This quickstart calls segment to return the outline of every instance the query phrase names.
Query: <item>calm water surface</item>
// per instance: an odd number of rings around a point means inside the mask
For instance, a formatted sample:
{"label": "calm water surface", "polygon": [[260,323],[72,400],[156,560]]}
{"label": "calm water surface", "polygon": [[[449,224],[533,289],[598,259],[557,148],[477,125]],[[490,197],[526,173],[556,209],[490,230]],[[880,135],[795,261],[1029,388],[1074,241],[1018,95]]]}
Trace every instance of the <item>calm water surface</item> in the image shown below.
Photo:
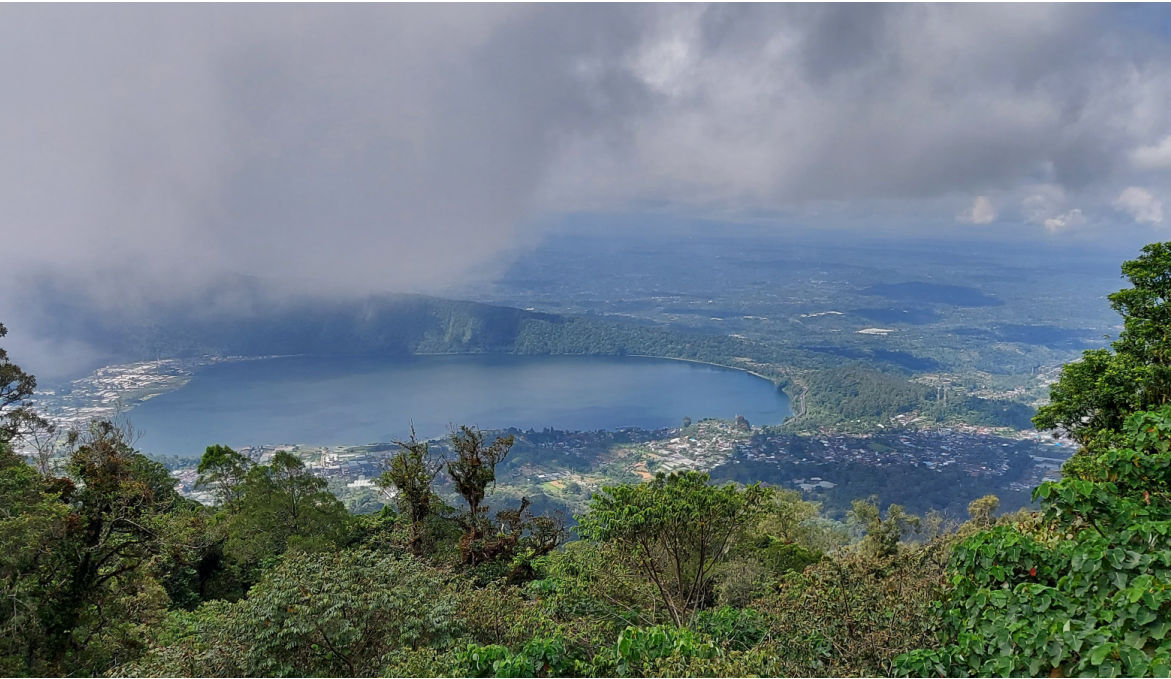
{"label": "calm water surface", "polygon": [[527,357],[478,355],[417,357],[411,360],[343,357],[290,357],[222,364],[204,368],[182,389],[153,398],[130,412],[132,423],[144,433],[138,447],[149,453],[195,455],[212,442],[233,445],[292,443],[315,445],[384,442],[407,437],[412,420],[420,438],[446,434],[449,423],[474,425],[485,429],[506,427],[593,430],[632,426],[654,428],[678,425],[684,416],[729,418],[742,413],[753,424],[778,424],[791,413],[787,397],[766,380],[739,371],[661,359],[593,357]]}

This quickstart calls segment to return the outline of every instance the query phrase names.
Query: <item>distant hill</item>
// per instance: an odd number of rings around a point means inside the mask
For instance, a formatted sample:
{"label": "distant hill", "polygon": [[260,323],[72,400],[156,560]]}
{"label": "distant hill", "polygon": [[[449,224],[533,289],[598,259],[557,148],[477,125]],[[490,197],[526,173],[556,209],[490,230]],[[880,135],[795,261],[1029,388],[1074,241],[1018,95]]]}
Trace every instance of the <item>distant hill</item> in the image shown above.
{"label": "distant hill", "polygon": [[302,299],[236,305],[226,308],[167,309],[145,316],[73,314],[68,333],[125,360],[210,354],[235,355],[318,354],[340,355],[353,354],[405,355],[430,352],[512,352],[525,322],[560,323],[558,316],[505,307],[407,294],[384,294],[357,300]]}
{"label": "distant hill", "polygon": [[649,355],[736,364],[734,357],[747,356],[783,363],[789,352],[736,338],[652,325],[644,321],[584,316],[570,316],[414,294],[379,294],[357,299],[274,296],[245,279],[227,281],[184,302],[138,310],[103,311],[90,306],[84,299],[51,289],[36,292],[42,303],[41,331],[54,337],[84,342],[114,362],[203,355],[407,355],[423,353],[513,353],[520,354]]}

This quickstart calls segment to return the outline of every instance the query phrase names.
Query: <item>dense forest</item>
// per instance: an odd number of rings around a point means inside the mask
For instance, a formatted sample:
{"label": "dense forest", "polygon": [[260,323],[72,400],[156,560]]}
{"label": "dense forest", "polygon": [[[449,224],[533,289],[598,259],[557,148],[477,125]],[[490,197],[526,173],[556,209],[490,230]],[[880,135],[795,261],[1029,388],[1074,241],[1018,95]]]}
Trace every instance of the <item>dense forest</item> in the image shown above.
{"label": "dense forest", "polygon": [[[377,514],[352,516],[295,457],[283,452],[257,461],[224,446],[209,445],[199,465],[199,484],[218,500],[212,507],[181,497],[166,469],[134,449],[132,433],[117,422],[97,421],[64,437],[64,457],[21,457],[14,446],[35,437],[46,425],[28,405],[36,383],[0,350],[0,675],[253,676],[499,676],[1168,675],[1171,671],[1171,453],[1171,243],[1149,245],[1122,269],[1132,286],[1109,297],[1126,324],[1117,342],[1066,367],[1035,424],[1065,432],[1083,447],[1065,466],[1062,481],[1044,483],[1033,492],[1041,509],[998,516],[995,496],[975,500],[963,525],[858,497],[843,521],[832,520],[799,494],[752,482],[715,484],[703,473],[685,472],[599,490],[570,531],[568,517],[536,513],[527,499],[503,505],[493,494],[496,469],[506,461],[514,440],[463,427],[452,431],[446,458],[415,439],[399,442],[379,482],[393,502]],[[928,397],[894,378],[843,365],[838,379],[852,413],[886,415]],[[589,323],[519,318],[526,346],[568,349]],[[460,502],[449,504],[433,490],[441,475],[453,484]],[[891,393],[889,404],[871,397],[879,389]],[[447,340],[467,335],[452,324]],[[671,351],[705,352],[678,344]]]}

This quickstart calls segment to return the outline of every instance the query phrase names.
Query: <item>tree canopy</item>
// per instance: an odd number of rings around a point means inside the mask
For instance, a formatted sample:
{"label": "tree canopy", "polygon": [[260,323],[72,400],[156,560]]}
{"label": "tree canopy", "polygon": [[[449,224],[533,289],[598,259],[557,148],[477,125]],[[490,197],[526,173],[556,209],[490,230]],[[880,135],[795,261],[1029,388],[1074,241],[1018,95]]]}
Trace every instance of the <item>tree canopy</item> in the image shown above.
{"label": "tree canopy", "polygon": [[[11,361],[5,349],[0,346],[0,440],[9,441],[22,432],[27,431],[30,427],[43,426],[46,422],[31,408],[31,398],[36,388],[36,378],[25,372],[16,364]],[[7,328],[0,322],[0,339],[7,335]]]}
{"label": "tree canopy", "polygon": [[1146,244],[1139,257],[1122,264],[1122,274],[1133,286],[1107,296],[1112,308],[1122,316],[1124,325],[1118,338],[1109,349],[1087,350],[1081,360],[1065,366],[1059,381],[1051,387],[1050,403],[1040,408],[1033,421],[1039,429],[1056,429],[1066,432],[1082,445],[1109,445],[1117,441],[1127,416],[1137,411],[1156,409],[1167,403],[1171,394],[1171,242]]}
{"label": "tree canopy", "polygon": [[757,484],[740,490],[733,483],[720,487],[709,485],[708,475],[694,472],[668,475],[660,474],[652,481],[643,484],[608,487],[591,499],[589,512],[580,519],[579,532],[590,539],[617,543],[636,563],[641,572],[654,583],[663,604],[677,625],[688,623],[692,613],[709,604],[712,598],[711,584],[716,565],[724,559],[736,534],[759,516],[771,492]]}

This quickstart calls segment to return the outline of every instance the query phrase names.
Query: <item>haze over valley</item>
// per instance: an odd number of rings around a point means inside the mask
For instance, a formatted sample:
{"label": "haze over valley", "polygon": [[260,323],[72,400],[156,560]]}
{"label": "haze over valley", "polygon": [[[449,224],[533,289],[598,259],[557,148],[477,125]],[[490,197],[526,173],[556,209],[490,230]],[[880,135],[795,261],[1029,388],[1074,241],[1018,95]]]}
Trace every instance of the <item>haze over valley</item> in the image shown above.
{"label": "haze over valley", "polygon": [[[1117,316],[1084,300],[1102,297],[1118,284],[1111,253],[1067,245],[1039,257],[1034,245],[1006,252],[996,243],[920,239],[908,243],[860,236],[847,246],[837,238],[775,232],[748,225],[718,232],[657,220],[633,237],[602,223],[594,236],[557,230],[488,284],[440,291],[469,302],[399,294],[343,302],[302,297],[272,304],[252,281],[241,280],[207,300],[232,298],[237,306],[214,312],[165,309],[150,317],[92,317],[67,297],[55,298],[66,312],[58,336],[72,335],[122,362],[77,381],[62,379],[41,394],[42,407],[66,423],[117,411],[139,429],[142,445],[165,458],[193,492],[194,467],[209,436],[222,443],[270,450],[291,445],[314,457],[328,450],[364,463],[322,472],[349,501],[370,507],[385,445],[410,433],[440,440],[453,421],[494,429],[578,431],[637,427],[648,440],[668,440],[682,433],[680,422],[743,415],[761,434],[756,444],[721,445],[710,431],[695,442],[711,452],[686,464],[743,481],[757,479],[798,490],[813,475],[827,485],[802,491],[811,496],[833,496],[832,506],[844,512],[850,498],[881,490],[880,499],[926,509],[958,510],[987,491],[995,491],[1008,506],[1027,504],[1030,485],[1052,476],[1073,448],[1033,429],[1029,420],[1063,364],[1117,332]],[[574,493],[553,485],[562,461],[540,457],[508,468],[502,486],[565,508],[576,508],[607,480],[637,479],[646,450],[617,466],[607,445],[592,445],[584,458],[592,473],[575,474]],[[768,432],[846,436],[839,443],[809,455],[800,439],[766,441]],[[948,474],[962,468],[980,484],[958,483]],[[885,432],[901,431],[885,455]],[[874,481],[830,491],[855,477]],[[921,484],[940,487],[927,503]],[[967,437],[944,443],[938,432]],[[1018,450],[1008,459],[985,451]],[[683,364],[630,356],[683,359]],[[722,373],[714,365],[753,373]],[[361,446],[383,444],[373,456]]]}
{"label": "haze over valley", "polygon": [[1171,668],[1171,215],[1171,10],[1160,4],[0,4],[0,583],[0,676],[1168,676]]}

